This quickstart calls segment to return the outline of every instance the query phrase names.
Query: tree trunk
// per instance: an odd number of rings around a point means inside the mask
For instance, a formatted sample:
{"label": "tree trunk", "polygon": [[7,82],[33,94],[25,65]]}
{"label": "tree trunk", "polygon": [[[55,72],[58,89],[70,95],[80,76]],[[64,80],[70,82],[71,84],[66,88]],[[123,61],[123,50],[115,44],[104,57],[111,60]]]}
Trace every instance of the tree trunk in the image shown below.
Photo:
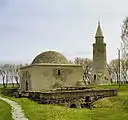
{"label": "tree trunk", "polygon": [[3,87],[6,88],[5,82],[4,79],[5,81],[5,77],[6,76],[2,75]]}
{"label": "tree trunk", "polygon": [[20,87],[19,80],[18,82],[18,78],[19,77],[15,76],[16,83],[18,86],[19,87]]}
{"label": "tree trunk", "polygon": [[13,77],[12,75],[11,78],[12,88],[14,88]]}

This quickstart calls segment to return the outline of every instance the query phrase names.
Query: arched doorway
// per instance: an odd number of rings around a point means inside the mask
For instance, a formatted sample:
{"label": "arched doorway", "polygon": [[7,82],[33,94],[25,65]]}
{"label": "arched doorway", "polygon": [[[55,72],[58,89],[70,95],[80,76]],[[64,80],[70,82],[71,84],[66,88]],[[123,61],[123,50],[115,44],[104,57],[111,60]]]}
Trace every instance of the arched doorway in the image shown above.
{"label": "arched doorway", "polygon": [[94,82],[96,79],[96,74],[94,74]]}
{"label": "arched doorway", "polygon": [[25,91],[30,90],[31,90],[31,75],[28,71],[24,71],[22,72],[21,81],[21,88],[23,91],[27,90]]}
{"label": "arched doorway", "polygon": [[91,100],[90,101],[90,96],[86,96],[85,102],[90,102]]}
{"label": "arched doorway", "polygon": [[77,108],[77,105],[76,104],[72,104],[71,103],[70,108]]}
{"label": "arched doorway", "polygon": [[28,90],[28,82],[26,80],[25,89],[27,92]]}

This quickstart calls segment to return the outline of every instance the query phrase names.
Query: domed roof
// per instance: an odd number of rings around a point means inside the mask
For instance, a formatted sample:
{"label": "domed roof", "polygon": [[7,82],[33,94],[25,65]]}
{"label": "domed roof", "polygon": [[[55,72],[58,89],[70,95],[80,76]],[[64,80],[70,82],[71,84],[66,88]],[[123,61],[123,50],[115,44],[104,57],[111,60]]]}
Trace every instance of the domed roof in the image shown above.
{"label": "domed roof", "polygon": [[32,64],[41,63],[48,63],[61,64],[68,64],[68,61],[65,56],[59,53],[60,52],[52,51],[47,51],[45,52],[44,52],[36,56],[35,58],[32,62]]}

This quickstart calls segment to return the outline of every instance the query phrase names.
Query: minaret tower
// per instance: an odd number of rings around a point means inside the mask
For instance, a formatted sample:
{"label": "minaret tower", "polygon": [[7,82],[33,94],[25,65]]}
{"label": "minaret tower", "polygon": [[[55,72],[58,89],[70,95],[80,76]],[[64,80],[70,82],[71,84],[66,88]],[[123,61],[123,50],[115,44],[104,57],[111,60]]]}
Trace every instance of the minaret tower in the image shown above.
{"label": "minaret tower", "polygon": [[107,67],[106,52],[106,43],[104,43],[104,37],[101,29],[100,22],[98,22],[98,26],[95,37],[95,43],[93,45],[93,81],[91,81],[95,84],[105,84],[109,83],[109,79],[107,70],[106,65]]}

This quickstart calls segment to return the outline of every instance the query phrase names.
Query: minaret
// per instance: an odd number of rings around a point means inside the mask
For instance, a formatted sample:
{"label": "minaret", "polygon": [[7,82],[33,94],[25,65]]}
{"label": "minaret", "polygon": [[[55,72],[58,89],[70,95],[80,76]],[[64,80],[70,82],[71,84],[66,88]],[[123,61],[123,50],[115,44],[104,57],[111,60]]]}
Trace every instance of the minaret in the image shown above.
{"label": "minaret", "polygon": [[95,37],[95,43],[93,45],[93,83],[100,84],[107,84],[109,81],[108,73],[107,70],[106,65],[107,67],[106,52],[106,43],[104,43],[104,37],[101,29],[100,22],[98,22],[98,25]]}

